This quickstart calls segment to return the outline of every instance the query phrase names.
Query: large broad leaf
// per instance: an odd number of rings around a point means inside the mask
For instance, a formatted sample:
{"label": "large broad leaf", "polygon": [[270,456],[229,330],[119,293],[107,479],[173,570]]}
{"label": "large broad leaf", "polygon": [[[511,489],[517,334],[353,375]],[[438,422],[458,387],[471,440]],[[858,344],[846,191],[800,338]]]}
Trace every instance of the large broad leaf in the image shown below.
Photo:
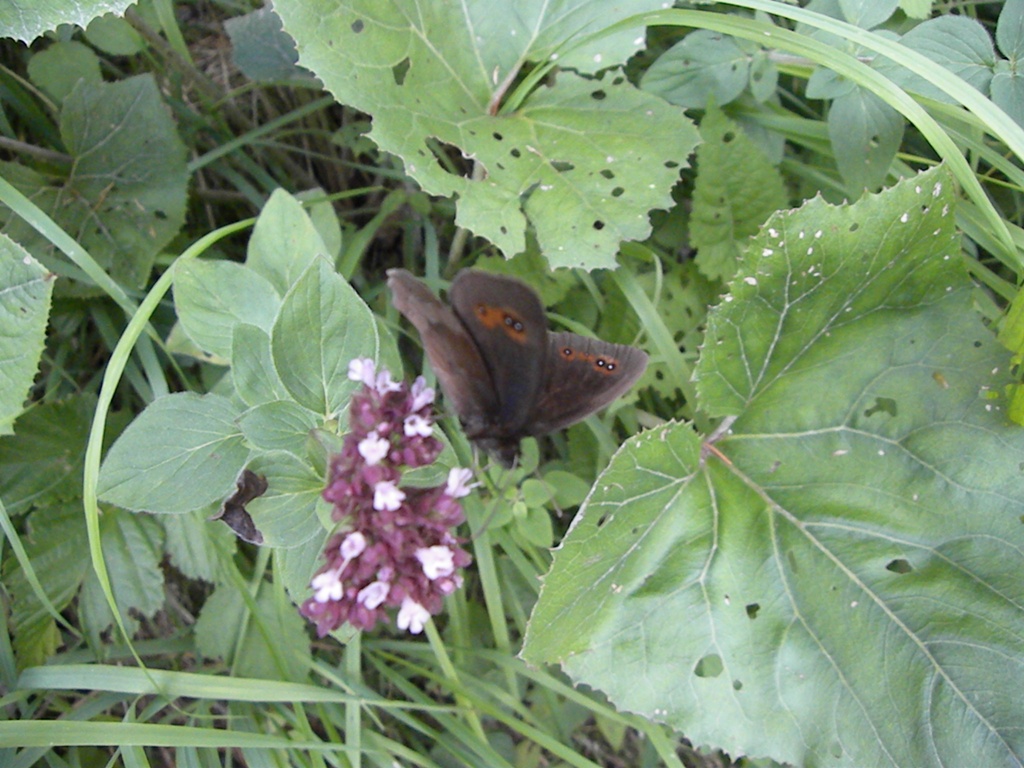
{"label": "large broad leaf", "polygon": [[[0,172],[90,252],[97,262],[121,283],[133,288],[145,285],[156,255],[176,234],[184,221],[188,175],[186,152],[154,79],[146,74],[114,83],[80,82],[63,102],[60,118],[61,136],[71,160],[62,174],[43,174],[13,163],[3,163]],[[51,268],[65,263],[62,256],[55,256],[52,244],[5,208],[0,208],[0,221],[7,232]]]}
{"label": "large broad leaf", "polygon": [[579,40],[635,13],[660,7],[660,2],[633,0],[613,4],[568,0],[532,4],[434,0],[353,0],[335,3],[282,0],[273,6],[298,44],[301,63],[316,73],[340,101],[373,115],[373,140],[405,161],[406,170],[431,194],[458,196],[457,223],[494,242],[508,257],[525,250],[527,221],[553,266],[611,267],[621,240],[645,238],[651,229],[647,216],[636,212],[672,206],[670,191],[698,136],[681,111],[633,87],[621,74],[611,73],[596,81],[567,70],[537,89],[514,112],[500,110],[505,93],[527,62],[543,62],[553,57],[578,71],[590,72],[622,64],[645,41],[642,29],[624,31],[574,49]]}
{"label": "large broad leaf", "polygon": [[8,238],[0,234],[0,353],[0,435],[12,433],[11,424],[22,411],[30,387],[37,371],[43,347],[54,281],[54,277],[22,248]]}
{"label": "large broad leaf", "polygon": [[670,424],[628,443],[598,482],[556,557],[530,624],[524,655],[531,661],[558,661],[572,678],[605,691],[618,706],[669,723],[698,743],[801,765],[885,766],[1017,766],[1024,757],[1024,531],[1023,432],[1007,421],[997,394],[1007,382],[1008,357],[976,318],[955,235],[950,177],[939,169],[848,207],[833,208],[818,200],[769,220],[724,302],[712,312],[698,373],[701,404],[709,414],[736,419],[726,431],[704,441],[687,425]]}
{"label": "large broad leaf", "polygon": [[70,3],[52,2],[40,2],[36,0],[5,0],[0,6],[0,31],[4,36],[12,37],[25,43],[30,43],[37,37],[64,24],[77,24],[84,27],[93,19],[109,12],[121,14],[132,4],[132,0],[82,0]]}

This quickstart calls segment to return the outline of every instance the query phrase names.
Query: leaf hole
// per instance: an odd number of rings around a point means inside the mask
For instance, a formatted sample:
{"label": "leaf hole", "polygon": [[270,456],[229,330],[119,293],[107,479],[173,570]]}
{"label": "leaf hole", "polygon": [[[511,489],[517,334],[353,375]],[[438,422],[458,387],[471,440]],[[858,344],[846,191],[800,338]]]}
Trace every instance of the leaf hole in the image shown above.
{"label": "leaf hole", "polygon": [[878,413],[885,413],[892,417],[897,417],[897,404],[896,399],[884,397],[877,397],[874,404],[864,412],[865,417],[870,417]]}
{"label": "leaf hole", "polygon": [[392,67],[392,73],[395,84],[399,86],[403,85],[410,67],[410,59],[407,57]]}
{"label": "leaf hole", "polygon": [[599,173],[602,177],[608,180],[615,178],[614,172],[609,169],[604,169]]}
{"label": "leaf hole", "polygon": [[493,134],[492,132],[492,137],[497,141],[503,141],[503,137],[504,138],[502,134],[498,132],[494,132]]}
{"label": "leaf hole", "polygon": [[679,163],[675,161],[669,160],[664,163],[664,167],[670,169],[675,169],[679,167]]}
{"label": "leaf hole", "polygon": [[855,222],[850,225],[848,231],[852,233],[858,231],[859,229],[859,223]]}
{"label": "leaf hole", "polygon": [[549,161],[551,166],[557,173],[565,173],[574,170],[575,166],[572,163],[564,161],[553,161]]}
{"label": "leaf hole", "polygon": [[741,690],[743,686],[742,682],[738,679],[735,679],[732,684],[733,689],[737,691]]}
{"label": "leaf hole", "polygon": [[611,192],[612,197],[618,198],[624,193],[624,188],[620,187],[615,187]]}
{"label": "leaf hole", "polygon": [[599,220],[595,220],[592,225],[595,230],[600,231],[604,229],[605,225],[604,221]]}
{"label": "leaf hole", "polygon": [[699,660],[694,669],[694,673],[697,677],[704,678],[712,678],[717,677],[724,671],[724,666],[720,656],[716,654],[708,654]]}
{"label": "leaf hole", "polygon": [[752,620],[756,618],[760,610],[760,606],[757,602],[746,605],[746,611],[748,618]]}
{"label": "leaf hole", "polygon": [[735,131],[727,131],[723,136],[723,143],[730,143],[735,140],[736,136]]}
{"label": "leaf hole", "polygon": [[450,174],[469,179],[472,174],[472,163],[465,157],[460,148],[455,145],[430,137],[427,141],[427,146],[433,154],[441,168]]}
{"label": "leaf hole", "polygon": [[892,559],[886,566],[886,569],[891,572],[899,574],[906,574],[912,572],[913,568],[909,561],[903,558]]}
{"label": "leaf hole", "polygon": [[592,92],[591,96],[594,100],[601,101],[605,99],[607,94],[604,90],[598,90]]}
{"label": "leaf hole", "polygon": [[521,156],[521,152],[518,148],[514,148],[510,151],[510,155],[514,158],[519,159]]}
{"label": "leaf hole", "polygon": [[353,33],[357,34],[361,33],[364,29],[364,23],[362,19],[358,19],[353,21],[350,27]]}

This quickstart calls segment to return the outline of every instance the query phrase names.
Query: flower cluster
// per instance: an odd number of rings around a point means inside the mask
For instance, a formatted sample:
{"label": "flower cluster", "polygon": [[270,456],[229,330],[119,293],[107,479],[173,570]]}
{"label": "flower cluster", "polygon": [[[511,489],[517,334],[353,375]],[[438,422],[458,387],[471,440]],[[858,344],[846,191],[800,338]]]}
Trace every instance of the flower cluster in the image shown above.
{"label": "flower cluster", "polygon": [[328,485],[322,496],[334,505],[333,520],[344,523],[344,532],[331,536],[324,553],[326,563],[310,582],[315,594],[300,607],[303,614],[316,624],[321,637],[347,622],[358,629],[371,629],[380,620],[389,620],[385,608],[398,608],[397,627],[419,634],[428,618],[441,610],[444,597],[462,585],[460,570],[472,561],[451,531],[465,519],[458,499],[469,493],[470,470],[451,469],[446,485],[430,488],[404,488],[399,485],[402,467],[414,468],[434,462],[442,447],[432,434],[431,409],[434,393],[420,376],[411,386],[394,382],[386,368],[377,373],[372,359],[356,359],[349,364],[349,378],[363,383],[363,388],[351,397],[349,431],[341,452],[332,458]]}

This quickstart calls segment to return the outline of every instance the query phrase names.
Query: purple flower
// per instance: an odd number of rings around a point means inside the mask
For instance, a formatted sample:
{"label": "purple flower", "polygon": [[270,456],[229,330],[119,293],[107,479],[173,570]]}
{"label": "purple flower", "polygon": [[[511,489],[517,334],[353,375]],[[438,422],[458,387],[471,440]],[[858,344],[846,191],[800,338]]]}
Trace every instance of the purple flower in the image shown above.
{"label": "purple flower", "polygon": [[349,378],[363,385],[352,397],[349,408],[349,432],[339,453],[331,458],[324,498],[333,504],[332,519],[343,524],[345,532],[332,535],[324,551],[324,565],[310,580],[314,595],[302,604],[300,611],[316,624],[321,637],[347,622],[358,629],[371,629],[380,621],[390,621],[391,611],[397,609],[396,626],[415,634],[421,632],[428,619],[442,610],[444,598],[464,583],[461,572],[472,560],[453,531],[465,519],[458,499],[468,494],[473,487],[470,470],[451,469],[445,485],[432,488],[401,487],[402,470],[432,464],[442,449],[433,432],[431,406],[435,395],[420,376],[411,386],[393,381],[387,369],[377,370],[372,360],[363,358],[349,363]]}

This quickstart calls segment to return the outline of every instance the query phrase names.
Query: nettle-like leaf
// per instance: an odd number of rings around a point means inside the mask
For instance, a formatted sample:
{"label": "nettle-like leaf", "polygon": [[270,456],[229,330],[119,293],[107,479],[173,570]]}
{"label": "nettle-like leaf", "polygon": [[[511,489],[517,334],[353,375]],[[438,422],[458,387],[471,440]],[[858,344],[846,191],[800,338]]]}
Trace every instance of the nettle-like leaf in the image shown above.
{"label": "nettle-like leaf", "polygon": [[44,33],[55,29],[62,24],[76,24],[84,27],[93,19],[108,13],[122,14],[132,4],[132,0],[86,0],[70,3],[41,3],[36,0],[9,0],[0,5],[0,28],[4,36],[11,37],[27,44]]}
{"label": "nettle-like leaf", "polygon": [[781,176],[760,150],[737,126],[717,108],[708,110],[701,124],[702,143],[697,152],[697,177],[693,198],[693,210],[691,216],[691,242],[698,251],[696,262],[702,273],[712,279],[729,279],[735,272],[741,245],[750,237],[772,212],[786,204],[786,197]]}
{"label": "nettle-like leaf", "polygon": [[16,243],[0,233],[0,327],[4,328],[0,336],[0,431],[0,435],[11,434],[13,421],[22,411],[30,387],[37,372],[43,347],[55,277]]}
{"label": "nettle-like leaf", "polygon": [[[402,157],[409,172],[429,194],[457,196],[457,223],[490,240],[509,256],[525,251],[528,223],[553,266],[612,267],[620,241],[645,238],[651,229],[646,210],[671,207],[670,191],[698,136],[682,111],[647,93],[637,90],[616,70],[595,79],[565,69],[528,96],[515,111],[500,111],[502,97],[527,62],[544,62],[556,55],[562,65],[587,73],[621,64],[644,43],[643,29],[620,32],[574,50],[573,44],[627,16],[661,6],[649,0],[625,0],[614,7],[578,0],[560,0],[535,6],[474,0],[462,3],[428,0],[306,2],[284,0],[274,5],[298,45],[301,63],[317,74],[339,101],[373,115],[372,137],[381,148]],[[475,167],[459,168],[460,155]]]}
{"label": "nettle-like leaf", "polygon": [[[63,174],[47,176],[15,163],[0,163],[0,173],[74,237],[115,280],[132,287],[141,287],[147,282],[156,254],[176,235],[184,221],[188,176],[186,152],[154,79],[147,74],[112,83],[80,82],[63,101],[60,118],[61,137],[72,160]],[[47,266],[65,265],[64,257],[56,254],[51,243],[7,209],[0,206],[0,226]]]}
{"label": "nettle-like leaf", "polygon": [[558,662],[573,679],[604,690],[618,706],[670,724],[698,743],[801,765],[867,766],[1016,765],[1024,758],[1024,653],[1024,486],[1021,469],[1024,432],[1008,422],[997,394],[1008,381],[1008,357],[972,310],[972,287],[959,260],[950,176],[938,168],[850,206],[832,207],[819,200],[772,218],[759,236],[725,300],[709,315],[706,345],[697,369],[700,404],[709,415],[736,419],[722,433],[704,441],[689,425],[668,424],[628,442],[601,477],[554,560],[529,627],[524,654],[532,662]]}

